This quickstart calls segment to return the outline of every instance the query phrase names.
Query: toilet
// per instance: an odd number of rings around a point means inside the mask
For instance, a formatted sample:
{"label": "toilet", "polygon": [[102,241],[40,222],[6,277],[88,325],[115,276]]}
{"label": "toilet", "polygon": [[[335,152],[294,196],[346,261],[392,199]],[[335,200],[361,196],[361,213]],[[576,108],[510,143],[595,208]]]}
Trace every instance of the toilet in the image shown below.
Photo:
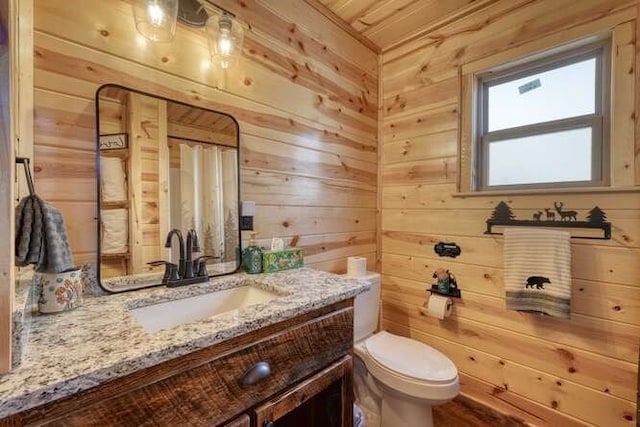
{"label": "toilet", "polygon": [[374,333],[377,328],[381,282],[379,273],[370,273],[359,278],[369,282],[372,289],[355,297],[354,316],[354,353],[356,357],[355,381],[357,385],[368,384],[372,393],[381,400],[380,417],[380,427],[433,427],[432,406],[450,401],[459,394],[459,382],[457,369],[453,362],[442,353],[427,345],[412,339],[395,335],[384,331]]}

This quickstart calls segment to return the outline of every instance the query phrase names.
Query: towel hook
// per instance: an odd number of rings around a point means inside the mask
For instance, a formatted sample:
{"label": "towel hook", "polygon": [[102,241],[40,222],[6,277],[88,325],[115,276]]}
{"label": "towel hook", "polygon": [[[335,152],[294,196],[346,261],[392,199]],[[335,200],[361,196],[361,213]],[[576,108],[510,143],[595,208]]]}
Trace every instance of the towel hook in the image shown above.
{"label": "towel hook", "polygon": [[15,162],[16,160],[16,165],[20,163],[24,165],[24,169],[27,181],[28,189],[29,187],[29,192],[31,196],[35,195],[35,190],[31,172],[30,169],[30,159],[26,157],[16,157]]}

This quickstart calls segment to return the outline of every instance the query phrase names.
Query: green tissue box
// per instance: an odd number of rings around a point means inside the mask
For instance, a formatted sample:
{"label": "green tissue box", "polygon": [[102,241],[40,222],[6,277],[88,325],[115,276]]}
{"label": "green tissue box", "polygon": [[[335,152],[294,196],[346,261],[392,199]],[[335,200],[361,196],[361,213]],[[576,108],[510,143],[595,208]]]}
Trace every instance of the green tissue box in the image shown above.
{"label": "green tissue box", "polygon": [[302,249],[295,248],[291,248],[280,251],[263,251],[262,260],[263,272],[268,273],[280,271],[295,268],[299,268],[304,266],[304,257]]}

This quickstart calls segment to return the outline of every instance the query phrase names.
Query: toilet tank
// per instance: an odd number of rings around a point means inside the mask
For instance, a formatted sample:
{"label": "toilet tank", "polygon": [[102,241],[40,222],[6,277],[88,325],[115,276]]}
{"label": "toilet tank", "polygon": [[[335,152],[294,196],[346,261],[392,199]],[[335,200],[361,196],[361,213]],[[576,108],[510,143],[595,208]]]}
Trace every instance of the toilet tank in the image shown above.
{"label": "toilet tank", "polygon": [[381,281],[379,273],[368,273],[364,276],[352,277],[370,282],[370,290],[356,296],[354,306],[354,342],[358,342],[374,333],[378,325],[379,303],[380,297]]}

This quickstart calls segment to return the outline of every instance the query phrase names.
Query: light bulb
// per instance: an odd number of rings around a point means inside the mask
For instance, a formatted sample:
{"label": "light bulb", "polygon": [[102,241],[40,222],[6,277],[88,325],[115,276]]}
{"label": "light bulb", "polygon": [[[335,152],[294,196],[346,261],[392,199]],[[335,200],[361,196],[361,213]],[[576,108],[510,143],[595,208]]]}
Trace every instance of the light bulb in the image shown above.
{"label": "light bulb", "polygon": [[220,55],[224,56],[228,56],[231,54],[233,47],[233,43],[231,31],[232,27],[231,19],[228,15],[224,14],[220,17],[219,24],[219,34],[217,43],[218,45],[218,51]]}
{"label": "light bulb", "polygon": [[165,19],[165,15],[164,11],[161,6],[156,3],[149,3],[147,6],[147,12],[149,23],[154,26],[159,27],[164,25]]}
{"label": "light bulb", "polygon": [[212,61],[214,65],[222,69],[229,69],[237,63],[241,50],[243,38],[243,30],[241,26],[233,21],[233,16],[225,12],[219,16],[210,18],[207,24],[207,30]]}
{"label": "light bulb", "polygon": [[232,48],[232,41],[229,32],[223,29],[220,34],[218,41],[218,49],[220,54],[224,56],[230,55]]}

